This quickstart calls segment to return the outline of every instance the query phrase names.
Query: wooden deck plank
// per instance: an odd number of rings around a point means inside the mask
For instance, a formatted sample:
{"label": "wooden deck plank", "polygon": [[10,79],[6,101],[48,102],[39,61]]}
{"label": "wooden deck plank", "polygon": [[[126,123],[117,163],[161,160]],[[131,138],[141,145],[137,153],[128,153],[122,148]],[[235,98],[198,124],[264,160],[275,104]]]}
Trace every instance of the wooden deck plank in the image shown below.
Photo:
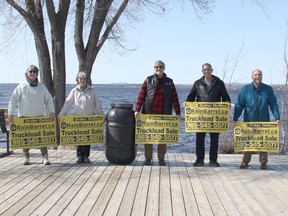
{"label": "wooden deck plank", "polygon": [[138,152],[136,160],[128,165],[117,165],[109,163],[106,159],[103,151],[91,151],[91,164],[75,164],[75,150],[49,150],[49,155],[52,165],[48,166],[42,165],[40,151],[36,149],[31,149],[31,165],[27,166],[22,165],[23,156],[21,150],[16,150],[12,155],[0,159],[0,215],[7,215],[91,215],[130,215],[134,216],[145,215],[222,215],[288,215],[288,204],[287,200],[288,186],[288,156],[271,154],[269,158],[268,170],[260,170],[258,155],[253,155],[250,167],[246,170],[238,169],[243,155],[219,155],[220,168],[212,168],[207,164],[203,167],[193,167],[194,154],[187,154],[167,153],[167,166],[161,168],[158,164],[157,156],[155,152],[152,166],[143,166],[144,156],[143,152]]}
{"label": "wooden deck plank", "polygon": [[[117,213],[118,216],[122,216],[131,215],[135,198],[137,190],[139,183],[140,177],[142,170],[143,160],[143,156],[141,157],[142,156],[138,153],[136,158],[135,161],[133,169],[131,172],[131,176],[130,176],[128,184],[125,191],[123,193],[123,197]],[[107,214],[107,211],[105,211],[105,214]]]}
{"label": "wooden deck plank", "polygon": [[184,202],[183,197],[182,189],[179,175],[179,171],[180,167],[179,168],[175,158],[175,155],[168,154],[169,163],[170,171],[171,190],[172,202],[172,207],[173,215],[186,215],[185,206]]}
{"label": "wooden deck plank", "polygon": [[[23,169],[21,170],[19,170],[20,175],[18,174],[17,170],[12,170],[10,178],[9,176],[5,176],[5,180],[1,181],[1,185],[0,190],[1,188],[1,193],[0,202],[1,204],[11,196],[12,196],[20,190],[26,185],[30,183],[33,179],[42,174],[43,171],[44,173],[44,170],[42,170],[42,172],[37,169],[32,169],[29,167],[23,167]],[[19,184],[20,182],[21,180],[21,184]]]}
{"label": "wooden deck plank", "polygon": [[[151,166],[151,175],[149,176],[143,176],[149,183],[149,185],[147,197],[145,215],[148,216],[153,216],[158,215],[159,207],[159,198],[160,172],[160,168],[158,164],[157,156],[154,155],[154,159],[155,158],[153,162],[153,166]],[[141,204],[144,205],[144,203]]]}
{"label": "wooden deck plank", "polygon": [[76,215],[89,215],[90,212],[98,198],[105,185],[107,180],[112,173],[111,171],[113,171],[113,167],[112,166],[108,167],[109,163],[105,160],[104,160],[100,163],[98,163],[98,167],[97,168],[91,177],[91,181],[92,187],[89,193],[83,201],[79,209],[77,210]]}
{"label": "wooden deck plank", "polygon": [[[31,165],[25,166],[21,169],[20,170],[18,166],[13,166],[16,165],[21,165],[23,161],[23,157],[22,154],[18,154],[14,156],[12,161],[12,157],[8,157],[6,159],[5,157],[6,161],[1,167],[0,188],[0,195],[1,195],[11,187],[14,187],[14,185],[19,183],[19,179],[24,179],[28,176],[32,176],[34,172],[39,172],[39,168],[33,169],[31,169],[31,166],[33,166],[33,168],[38,164],[39,166],[42,159],[39,151],[39,154],[32,153],[31,156]],[[8,183],[9,181],[9,184],[5,184]]]}
{"label": "wooden deck plank", "polygon": [[[57,188],[58,185],[64,183],[62,179],[59,184],[59,181],[60,177],[63,173],[67,174],[70,169],[62,169],[62,171],[61,172],[61,167],[54,167],[57,169],[51,169],[50,175],[44,176],[43,177],[43,181],[39,182],[39,184],[30,191],[19,201],[12,206],[9,210],[5,212],[5,214],[10,215],[16,215],[16,213],[19,215],[31,215],[33,211],[34,211],[36,206],[40,206]],[[39,179],[36,180],[39,181]],[[18,210],[21,209],[21,211]]]}
{"label": "wooden deck plank", "polygon": [[190,159],[183,154],[184,155],[178,154],[176,154],[176,159],[178,166],[182,168],[181,169],[180,173],[179,173],[182,190],[184,201],[186,211],[186,215],[193,216],[195,216],[200,215],[198,209],[197,205],[197,201],[195,197],[194,190],[191,183],[191,180],[188,174],[190,170],[194,171],[193,167],[191,159]]}
{"label": "wooden deck plank", "polygon": [[171,184],[170,177],[170,170],[169,161],[167,161],[167,166],[165,166],[161,167],[160,172],[160,189],[159,194],[160,198],[159,205],[159,215],[162,216],[168,216],[173,215],[172,206]]}
{"label": "wooden deck plank", "polygon": [[[18,203],[25,201],[25,197],[36,187],[40,184],[42,183],[43,179],[50,175],[51,174],[49,171],[45,170],[45,171],[34,172],[33,175],[27,176],[25,179],[21,180],[21,184],[17,184],[9,190],[4,193],[1,197],[0,214],[12,208],[12,206],[16,203],[19,205]],[[2,198],[3,199],[5,200],[3,202]]]}
{"label": "wooden deck plank", "polygon": [[216,194],[219,199],[221,202],[221,204],[223,207],[221,214],[218,214],[221,212],[218,212],[214,215],[232,215],[236,216],[241,215],[238,209],[230,195],[230,191],[227,191],[223,184],[221,180],[217,175],[218,172],[221,172],[220,168],[215,167],[215,168],[206,169],[207,176],[208,176],[211,182],[215,192],[217,192]]}
{"label": "wooden deck plank", "polygon": [[111,171],[112,169],[113,171],[110,176],[106,181],[107,182],[102,191],[99,197],[95,203],[89,214],[92,215],[103,215],[104,212],[109,202],[120,178],[125,167],[126,166],[120,165],[116,165],[118,166],[111,165],[111,166],[107,168],[107,169],[111,167]]}
{"label": "wooden deck plank", "polygon": [[[250,215],[268,215],[266,211],[263,208],[260,203],[257,203],[254,197],[252,192],[247,188],[247,183],[252,180],[251,179],[246,177],[246,174],[252,175],[249,177],[251,177],[255,174],[257,175],[261,173],[261,170],[255,170],[251,169],[245,170],[239,169],[239,165],[240,163],[236,165],[237,164],[233,165],[228,163],[224,163],[225,168],[227,166],[231,169],[224,169],[225,175],[224,173],[225,178],[228,178],[228,182],[232,183],[235,191],[237,192],[235,199],[239,206],[239,209],[241,209],[241,212],[245,212],[245,214]],[[245,173],[248,171],[250,173]]]}
{"label": "wooden deck plank", "polygon": [[[5,184],[6,186],[12,188],[2,194],[1,198],[7,199],[2,204],[6,206],[0,210],[3,212],[6,211],[7,215],[12,215],[12,212],[15,212],[15,210],[20,209],[27,203],[34,198],[32,191],[36,188],[46,186],[41,184],[45,179],[46,177],[50,177],[53,172],[53,167],[48,166],[44,166],[41,164],[32,163],[32,165],[26,166],[22,166],[23,168],[18,170],[20,171],[24,170],[24,173],[16,179],[14,178],[10,182]],[[48,179],[53,181],[53,177]],[[19,165],[16,166],[19,168]],[[32,196],[29,194],[32,193]]]}
{"label": "wooden deck plank", "polygon": [[211,215],[212,216],[213,214],[212,210],[209,204],[209,201],[206,195],[205,189],[205,185],[202,184],[202,177],[201,173],[204,173],[197,170],[202,169],[204,168],[200,167],[194,167],[190,170],[188,170],[187,169],[190,180],[192,186],[194,190],[194,193],[200,215],[210,216]]}
{"label": "wooden deck plank", "polygon": [[259,185],[258,183],[259,190],[262,190],[269,203],[274,206],[275,211],[278,212],[278,211],[286,215],[288,215],[288,203],[287,201],[285,202],[287,199],[287,194],[284,193],[283,190],[285,191],[284,187],[287,187],[288,183],[287,174],[283,174],[283,171],[279,174],[274,171],[268,171],[267,175],[268,179],[264,178],[263,179]]}
{"label": "wooden deck plank", "polygon": [[133,207],[131,216],[132,215],[144,216],[145,215],[146,205],[149,187],[150,182],[150,178],[152,166],[143,166],[136,194]]}
{"label": "wooden deck plank", "polygon": [[[266,190],[269,191],[270,189],[271,184],[270,185],[266,185],[267,187],[268,188],[263,188],[259,185],[261,185],[270,178],[269,177],[270,174],[264,171],[266,173],[263,173],[263,177],[261,177],[261,181],[259,178],[258,183],[260,184],[255,185],[251,182],[247,182],[246,185],[246,187],[247,189],[256,201],[257,203],[261,203],[261,208],[265,211],[267,215],[275,215],[275,214],[278,210],[273,201],[273,199],[271,199],[265,194]],[[270,183],[274,184],[272,182],[270,182]]]}
{"label": "wooden deck plank", "polygon": [[[239,165],[235,163],[235,158],[232,158],[233,162],[232,164],[231,161],[231,157],[228,156],[230,160],[223,161],[223,159],[222,158],[221,169],[216,169],[214,173],[221,182],[222,187],[223,187],[233,203],[230,203],[230,205],[236,205],[234,206],[239,210],[234,213],[238,215],[238,211],[239,211],[241,215],[254,215],[254,214],[247,203],[243,201],[241,192],[240,194],[237,188],[239,184],[237,176],[236,177],[233,173],[232,175],[231,170],[235,170],[239,171]],[[223,172],[231,173],[232,176],[233,177],[232,179],[228,178],[226,174],[223,174]],[[231,208],[234,208],[231,206],[229,206],[229,208],[227,211]]]}
{"label": "wooden deck plank", "polygon": [[47,216],[52,215],[50,216],[60,215],[67,207],[72,199],[75,199],[81,190],[83,186],[89,178],[91,174],[89,167],[90,169],[92,165],[93,164],[80,164],[73,174],[73,176],[66,180],[65,185],[62,186],[63,190],[59,190],[59,195],[61,195],[57,201],[47,213]]}
{"label": "wooden deck plank", "polygon": [[74,215],[78,210],[81,206],[83,202],[86,198],[91,190],[95,185],[95,182],[94,175],[98,167],[93,165],[95,164],[104,162],[103,153],[101,153],[96,159],[95,161],[90,161],[92,162],[88,168],[86,172],[90,173],[91,174],[87,179],[83,179],[85,182],[86,183],[82,186],[84,187],[79,188],[79,192],[77,194],[70,202],[65,208],[61,215]]}
{"label": "wooden deck plank", "polygon": [[[76,165],[75,162],[75,155],[68,160],[63,160],[63,157],[62,160],[62,164],[65,166],[60,166],[60,169],[56,171],[54,175],[55,175],[59,176],[56,181],[51,184],[47,187],[43,193],[43,195],[35,200],[35,202],[39,202],[42,201],[42,204],[36,208],[34,206],[34,211],[30,210],[28,211],[31,211],[31,215],[42,215],[46,214],[65,193],[71,186],[79,177],[79,173],[81,173],[82,165]],[[25,207],[28,208],[29,206]]]}
{"label": "wooden deck plank", "polygon": [[[208,205],[214,215],[219,213],[219,215],[225,215],[225,210],[218,196],[217,197],[217,193],[213,187],[208,176],[206,172],[207,169],[210,169],[210,167],[197,167],[196,170],[198,177],[200,180],[203,188],[205,192],[206,199],[208,200],[208,203],[204,204],[207,206]],[[202,206],[200,207],[204,209],[204,207]]]}
{"label": "wooden deck plank", "polygon": [[[130,164],[124,166],[123,172],[119,178],[119,180],[117,183],[115,190],[114,190],[112,195],[107,206],[106,207],[103,216],[117,215],[119,209],[123,199],[123,196],[125,192],[135,165],[137,160],[137,157],[136,160]],[[131,197],[128,199],[133,199],[133,197]]]}

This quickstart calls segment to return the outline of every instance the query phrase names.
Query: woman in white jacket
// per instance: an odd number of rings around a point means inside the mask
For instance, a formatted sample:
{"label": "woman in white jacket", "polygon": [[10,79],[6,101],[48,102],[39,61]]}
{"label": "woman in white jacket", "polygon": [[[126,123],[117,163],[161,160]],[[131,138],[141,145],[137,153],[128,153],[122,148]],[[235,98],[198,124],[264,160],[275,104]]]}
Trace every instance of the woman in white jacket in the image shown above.
{"label": "woman in white jacket", "polygon": [[[77,86],[71,90],[58,116],[66,116],[73,108],[75,111],[75,115],[81,116],[85,115],[104,114],[100,101],[96,93],[95,89],[91,86],[87,84],[86,75],[85,71],[80,71],[77,76],[76,80],[77,82]],[[90,154],[90,145],[78,145],[77,148],[77,159],[76,163],[89,163],[91,162],[89,158]]]}
{"label": "woman in white jacket", "polygon": [[[46,115],[52,117],[50,118],[55,118],[55,113],[53,100],[51,95],[47,89],[42,83],[38,82],[38,75],[39,69],[34,65],[29,65],[26,71],[25,76],[26,80],[22,82],[16,87],[11,96],[8,107],[8,118],[10,122],[13,122],[15,109],[18,105],[18,117],[24,117],[45,116],[44,111],[46,111]],[[48,152],[47,147],[41,147],[40,149],[42,156],[42,161],[44,165],[50,165],[48,158]],[[27,149],[23,149],[24,156],[24,160],[23,165],[29,165],[29,157],[30,159],[29,149],[25,148]],[[45,109],[42,108],[45,107]]]}

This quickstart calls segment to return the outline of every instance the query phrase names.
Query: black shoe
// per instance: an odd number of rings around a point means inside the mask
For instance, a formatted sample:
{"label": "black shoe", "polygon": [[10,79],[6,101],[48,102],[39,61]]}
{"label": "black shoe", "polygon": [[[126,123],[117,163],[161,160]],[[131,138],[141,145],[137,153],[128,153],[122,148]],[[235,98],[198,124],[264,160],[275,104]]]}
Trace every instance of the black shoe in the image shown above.
{"label": "black shoe", "polygon": [[267,166],[266,163],[262,163],[260,167],[261,170],[267,170]]}
{"label": "black shoe", "polygon": [[209,164],[211,167],[220,167],[220,164],[216,161],[210,161]]}
{"label": "black shoe", "polygon": [[160,160],[159,161],[159,166],[166,166],[166,161],[165,163],[164,159]]}
{"label": "black shoe", "polygon": [[204,166],[204,161],[202,160],[196,160],[193,164],[193,166],[197,167]]}
{"label": "black shoe", "polygon": [[144,163],[145,166],[147,166],[151,165],[151,160],[150,159],[146,159],[146,161]]}

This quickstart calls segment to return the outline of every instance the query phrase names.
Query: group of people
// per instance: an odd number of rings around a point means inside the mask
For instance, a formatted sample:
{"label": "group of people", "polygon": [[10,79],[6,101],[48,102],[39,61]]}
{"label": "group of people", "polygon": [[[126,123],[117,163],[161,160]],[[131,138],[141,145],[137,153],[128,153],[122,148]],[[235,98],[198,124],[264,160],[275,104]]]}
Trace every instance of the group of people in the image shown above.
{"label": "group of people", "polygon": [[[14,114],[16,106],[18,106],[18,117],[28,117],[43,116],[43,108],[45,108],[46,114],[52,118],[55,118],[55,111],[52,96],[44,85],[38,82],[38,78],[39,69],[34,65],[29,65],[25,73],[26,80],[19,84],[13,92],[10,99],[8,107],[8,120],[13,123]],[[66,116],[73,108],[74,115],[85,115],[104,114],[100,101],[95,90],[91,85],[87,84],[86,74],[84,71],[80,71],[76,78],[77,85],[71,91],[66,99],[64,104],[58,116]],[[77,158],[76,164],[85,163],[89,163],[91,162],[89,158],[90,154],[90,145],[79,145],[76,150]],[[48,154],[47,147],[42,147],[40,149],[43,160],[42,161],[44,165],[50,165]],[[29,149],[23,149],[24,157],[23,165],[30,165],[29,158],[30,158]]]}
{"label": "group of people", "polygon": [[[136,101],[134,114],[136,119],[140,113],[145,114],[161,114],[172,115],[173,108],[180,122],[181,118],[181,111],[177,92],[173,80],[166,75],[165,70],[165,63],[158,59],[154,64],[154,74],[146,78],[142,85]],[[280,116],[276,97],[271,86],[262,83],[263,74],[261,70],[255,69],[251,73],[252,82],[241,89],[234,109],[233,124],[233,128],[244,110],[244,122],[269,122],[270,118],[269,109],[270,109],[279,128],[280,125]],[[14,111],[17,104],[19,108],[18,117],[30,117],[43,115],[43,105],[46,109],[46,114],[55,119],[55,113],[52,98],[45,86],[38,82],[38,68],[31,64],[27,69],[25,74],[26,80],[18,85],[14,91],[9,102],[8,111],[9,121],[13,121]],[[104,114],[98,97],[93,87],[87,84],[85,72],[82,71],[77,74],[77,86],[71,90],[63,106],[59,116],[67,115],[73,107],[76,111],[75,115],[83,115]],[[203,63],[202,68],[203,77],[195,81],[189,94],[185,102],[226,102],[231,103],[231,99],[222,80],[216,76],[212,75],[213,69],[210,63]],[[205,132],[196,132],[196,160],[192,166],[204,166],[205,152]],[[220,167],[218,160],[219,133],[210,133],[209,165],[213,167]],[[81,146],[77,146],[77,159],[76,163],[90,163],[89,157],[90,153],[90,145]],[[165,166],[165,156],[167,149],[166,144],[159,144],[157,148],[157,154],[160,166]],[[153,144],[145,144],[145,160],[144,165],[152,165],[153,148]],[[260,169],[267,169],[268,156],[268,152],[259,152]],[[248,167],[251,160],[251,152],[244,152],[240,168],[244,169]],[[40,149],[43,159],[43,164],[49,165],[47,147]],[[29,165],[29,149],[23,149],[24,157],[24,165]]]}

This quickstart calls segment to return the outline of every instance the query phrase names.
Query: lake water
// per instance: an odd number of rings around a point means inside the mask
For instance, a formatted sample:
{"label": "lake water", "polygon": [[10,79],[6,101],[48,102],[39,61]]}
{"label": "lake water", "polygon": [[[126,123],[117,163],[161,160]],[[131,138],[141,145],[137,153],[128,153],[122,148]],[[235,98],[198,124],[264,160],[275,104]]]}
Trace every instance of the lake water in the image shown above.
{"label": "lake water", "polygon": [[[141,85],[142,84],[96,84],[94,86],[96,90],[98,96],[100,100],[105,114],[109,111],[112,103],[128,103],[135,104]],[[183,103],[190,91],[192,86],[186,85],[176,85],[176,88],[180,102],[182,119],[181,121],[180,132],[179,144],[169,144],[167,150],[169,152],[181,153],[184,152],[195,152],[195,133],[186,133],[184,125],[184,116]],[[7,108],[10,97],[17,84],[0,84],[0,108]],[[239,91],[239,86],[231,86],[227,88],[229,93],[233,104],[236,102]],[[281,90],[275,90],[278,100],[279,106],[281,105],[282,97]],[[104,150],[104,145],[95,145],[91,148],[97,150]],[[67,84],[66,96],[75,85],[73,84]],[[209,136],[207,133],[206,140],[206,150],[209,150]],[[229,137],[228,141],[232,140],[232,133],[226,133],[225,138]],[[138,151],[143,151],[143,145],[138,145],[137,147]],[[220,138],[219,142],[220,146],[224,139]],[[231,115],[232,117],[233,112],[232,110]]]}

